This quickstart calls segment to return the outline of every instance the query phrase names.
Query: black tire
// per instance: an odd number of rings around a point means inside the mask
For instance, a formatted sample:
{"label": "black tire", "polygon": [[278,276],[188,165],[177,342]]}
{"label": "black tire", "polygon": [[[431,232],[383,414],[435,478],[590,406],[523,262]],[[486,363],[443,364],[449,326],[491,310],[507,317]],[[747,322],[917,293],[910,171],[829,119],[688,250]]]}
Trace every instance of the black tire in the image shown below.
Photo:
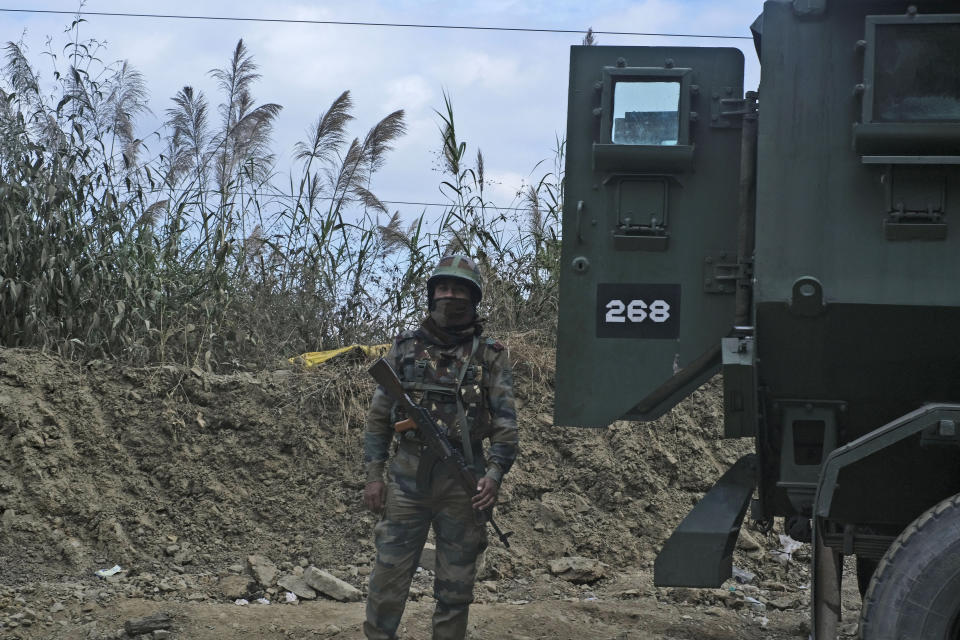
{"label": "black tire", "polygon": [[861,640],[960,640],[960,494],[941,502],[922,514],[899,535],[878,564],[865,596],[861,613],[859,636]]}

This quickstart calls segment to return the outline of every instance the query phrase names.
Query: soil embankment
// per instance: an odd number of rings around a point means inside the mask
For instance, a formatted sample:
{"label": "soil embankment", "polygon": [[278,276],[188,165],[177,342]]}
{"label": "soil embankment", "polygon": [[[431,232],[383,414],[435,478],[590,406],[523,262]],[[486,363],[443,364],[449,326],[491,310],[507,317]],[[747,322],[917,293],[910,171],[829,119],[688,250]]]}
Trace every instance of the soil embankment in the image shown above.
{"label": "soil embankment", "polygon": [[[319,597],[291,603],[276,578],[299,577],[310,565],[330,573],[363,592],[373,553],[371,515],[362,510],[360,456],[363,417],[372,386],[363,359],[347,357],[310,371],[280,363],[275,370],[216,374],[185,366],[133,367],[94,362],[81,366],[30,350],[0,350],[0,636],[7,638],[129,638],[123,623],[157,613],[170,615],[169,627],[144,637],[201,638],[359,638],[364,604]],[[665,538],[714,480],[753,443],[722,440],[722,411],[718,382],[711,382],[654,424],[618,423],[600,431],[551,427],[553,358],[519,336],[509,341],[515,365],[521,429],[521,458],[502,489],[498,517],[502,528],[515,532],[509,552],[492,537],[477,588],[471,631],[472,638],[806,638],[809,582],[803,550],[778,559],[779,537],[744,528],[734,564],[754,575],[747,583],[732,581],[717,590],[656,589],[652,584],[652,562]],[[416,575],[403,638],[427,638],[432,575],[428,568]],[[275,579],[258,581],[247,560],[256,555],[276,568]],[[557,559],[585,558],[587,575],[559,574]],[[116,565],[122,571],[104,579],[93,573]],[[241,596],[252,604],[233,604]]]}

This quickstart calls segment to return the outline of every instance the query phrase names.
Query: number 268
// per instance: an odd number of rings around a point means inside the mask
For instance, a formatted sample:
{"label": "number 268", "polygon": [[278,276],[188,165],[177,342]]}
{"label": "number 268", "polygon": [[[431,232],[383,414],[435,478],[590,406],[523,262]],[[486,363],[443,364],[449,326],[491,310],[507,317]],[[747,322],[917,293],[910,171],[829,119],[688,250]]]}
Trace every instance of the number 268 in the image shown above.
{"label": "number 268", "polygon": [[640,323],[648,319],[653,322],[658,323],[666,322],[670,317],[670,305],[664,300],[655,300],[649,304],[642,300],[632,300],[627,303],[615,299],[608,302],[606,306],[607,312],[604,320],[609,323],[623,323],[627,322]]}

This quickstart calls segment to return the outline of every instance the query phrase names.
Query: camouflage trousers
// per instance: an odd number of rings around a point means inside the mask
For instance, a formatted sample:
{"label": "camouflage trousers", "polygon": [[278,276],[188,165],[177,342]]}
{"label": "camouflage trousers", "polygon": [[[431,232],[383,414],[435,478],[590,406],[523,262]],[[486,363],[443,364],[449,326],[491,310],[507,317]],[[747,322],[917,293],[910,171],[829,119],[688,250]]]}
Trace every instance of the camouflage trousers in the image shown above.
{"label": "camouflage trousers", "polygon": [[439,465],[435,468],[430,487],[423,492],[417,491],[416,480],[419,456],[411,447],[401,446],[392,460],[388,476],[386,506],[383,514],[375,528],[376,562],[370,577],[364,633],[369,640],[394,640],[405,607],[410,585],[431,525],[434,529],[436,544],[436,560],[434,590],[436,605],[432,620],[433,640],[462,640],[466,633],[469,605],[472,601],[478,556],[487,544],[485,528],[476,523],[470,501],[464,490],[445,468]]}

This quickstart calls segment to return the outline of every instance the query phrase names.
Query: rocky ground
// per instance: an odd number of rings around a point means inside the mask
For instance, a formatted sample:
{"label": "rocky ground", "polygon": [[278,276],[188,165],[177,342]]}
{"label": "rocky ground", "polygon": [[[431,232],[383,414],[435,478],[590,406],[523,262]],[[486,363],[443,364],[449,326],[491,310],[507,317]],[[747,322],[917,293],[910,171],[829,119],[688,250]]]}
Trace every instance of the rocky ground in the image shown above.
{"label": "rocky ground", "polygon": [[[129,367],[94,361],[81,365],[30,350],[0,351],[0,638],[362,638],[363,596],[373,556],[373,516],[361,509],[360,445],[365,408],[373,387],[363,358],[347,356],[312,370],[282,362],[274,369],[215,374],[196,366]],[[674,639],[805,638],[809,632],[809,547],[794,549],[776,533],[743,528],[734,561],[739,575],[716,590],[663,589],[652,586],[652,562],[666,537],[723,470],[751,448],[751,441],[723,441],[719,383],[711,382],[654,424],[617,423],[601,431],[551,427],[553,363],[549,352],[522,335],[509,342],[516,372],[521,430],[521,458],[502,489],[498,515],[501,527],[515,532],[508,551],[492,537],[478,580],[469,637],[479,639],[524,638]],[[416,576],[402,630],[403,639],[428,638],[433,576],[428,552]],[[843,637],[855,634],[859,603],[853,580],[846,580]]]}

